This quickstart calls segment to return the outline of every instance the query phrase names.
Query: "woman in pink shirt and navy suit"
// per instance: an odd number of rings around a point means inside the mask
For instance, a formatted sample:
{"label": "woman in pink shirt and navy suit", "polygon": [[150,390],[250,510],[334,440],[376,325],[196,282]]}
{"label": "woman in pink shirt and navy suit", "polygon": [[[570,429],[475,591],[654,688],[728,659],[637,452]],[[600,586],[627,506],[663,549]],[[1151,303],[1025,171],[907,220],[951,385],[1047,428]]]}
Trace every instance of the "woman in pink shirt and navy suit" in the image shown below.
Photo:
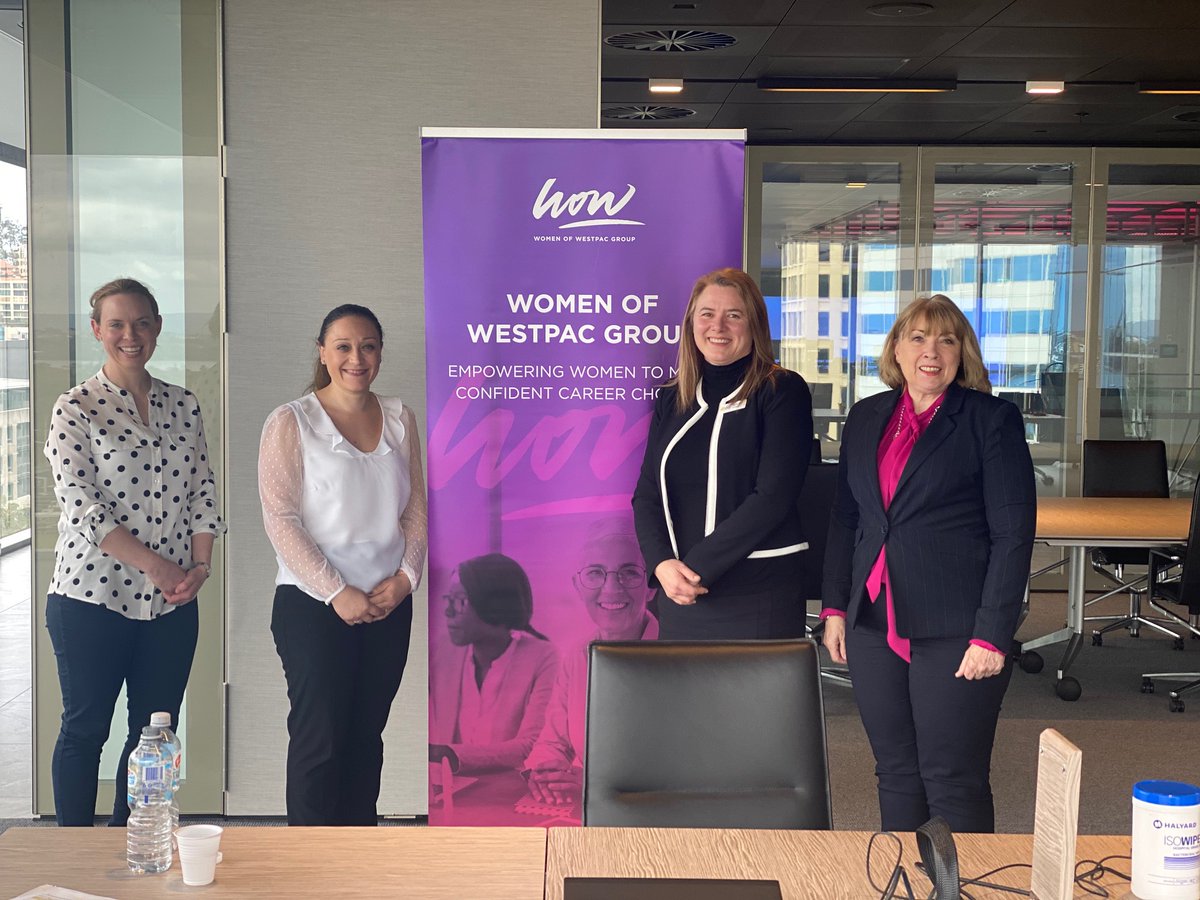
{"label": "woman in pink shirt and navy suit", "polygon": [[823,642],[835,662],[848,663],[859,708],[875,757],[883,829],[909,832],[938,814],[957,832],[994,832],[994,809],[989,779],[991,754],[1001,702],[1011,674],[1008,652],[1015,634],[1030,563],[1036,518],[1035,479],[1020,412],[1014,404],[993,397],[975,333],[956,303],[939,294],[910,304],[897,318],[879,358],[880,377],[895,390],[863,399],[851,409],[843,432],[839,478],[825,561]]}

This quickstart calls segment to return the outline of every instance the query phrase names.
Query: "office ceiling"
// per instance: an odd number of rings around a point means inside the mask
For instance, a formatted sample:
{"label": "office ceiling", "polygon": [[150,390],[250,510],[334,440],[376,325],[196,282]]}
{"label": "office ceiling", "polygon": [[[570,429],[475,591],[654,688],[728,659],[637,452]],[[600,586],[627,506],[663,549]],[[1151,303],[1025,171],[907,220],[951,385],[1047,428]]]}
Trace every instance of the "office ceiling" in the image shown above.
{"label": "office ceiling", "polygon": [[[602,0],[601,125],[605,127],[747,128],[753,144],[813,143],[1134,146],[1200,147],[1200,96],[1138,94],[1136,82],[1200,82],[1200,3],[1195,0],[900,0],[618,0]],[[958,88],[949,93],[770,93],[758,89],[756,80],[765,76],[852,79],[956,79]],[[1061,95],[1037,97],[1025,93],[1026,80],[1059,80],[1068,83]],[[682,95],[650,95],[648,78],[683,78]]]}

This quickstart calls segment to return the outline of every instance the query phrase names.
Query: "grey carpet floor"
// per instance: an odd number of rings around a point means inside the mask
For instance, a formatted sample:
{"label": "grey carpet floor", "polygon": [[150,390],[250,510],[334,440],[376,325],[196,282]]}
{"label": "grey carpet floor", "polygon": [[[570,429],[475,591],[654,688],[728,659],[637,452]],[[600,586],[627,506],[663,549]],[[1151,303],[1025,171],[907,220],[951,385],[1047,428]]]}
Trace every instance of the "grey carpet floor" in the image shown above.
{"label": "grey carpet floor", "polygon": [[[1200,692],[1194,696],[1183,714],[1169,712],[1165,684],[1153,695],[1140,694],[1141,674],[1147,671],[1200,671],[1200,641],[1188,641],[1184,652],[1172,650],[1171,640],[1144,629],[1136,640],[1123,631],[1108,634],[1102,647],[1093,647],[1088,637],[1071,671],[1082,683],[1083,694],[1077,702],[1064,702],[1054,695],[1055,672],[1064,644],[1042,649],[1046,664],[1041,674],[1014,671],[1001,715],[993,758],[992,778],[998,832],[1030,833],[1033,825],[1038,740],[1043,728],[1054,727],[1083,750],[1079,831],[1090,834],[1129,833],[1131,820],[1130,786],[1140,779],[1159,778],[1200,783]],[[827,682],[824,691],[835,828],[872,831],[879,827],[873,761],[850,688]],[[1060,593],[1034,594],[1030,614],[1018,636],[1025,640],[1063,627],[1066,600]],[[1127,602],[1118,598],[1101,604],[1106,612],[1118,612]]]}

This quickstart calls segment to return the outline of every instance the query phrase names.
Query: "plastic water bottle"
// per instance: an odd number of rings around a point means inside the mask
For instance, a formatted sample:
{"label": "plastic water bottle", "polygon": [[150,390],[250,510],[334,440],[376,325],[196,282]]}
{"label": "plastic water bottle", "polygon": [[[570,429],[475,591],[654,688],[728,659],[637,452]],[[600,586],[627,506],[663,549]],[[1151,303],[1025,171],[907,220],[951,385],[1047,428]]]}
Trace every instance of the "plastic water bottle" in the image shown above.
{"label": "plastic water bottle", "polygon": [[129,757],[128,768],[129,795],[131,812],[127,825],[127,861],[130,869],[139,873],[157,873],[169,869],[172,861],[171,839],[172,835],[168,792],[172,777],[164,763],[162,734],[157,726],[148,726],[143,729],[139,744]]}
{"label": "plastic water bottle", "polygon": [[169,805],[171,816],[172,835],[179,827],[179,810],[177,793],[180,785],[181,761],[181,743],[176,734],[170,729],[171,717],[169,712],[154,712],[151,718],[150,726],[158,728],[163,739],[163,758],[165,763],[169,763],[172,775],[170,789]]}

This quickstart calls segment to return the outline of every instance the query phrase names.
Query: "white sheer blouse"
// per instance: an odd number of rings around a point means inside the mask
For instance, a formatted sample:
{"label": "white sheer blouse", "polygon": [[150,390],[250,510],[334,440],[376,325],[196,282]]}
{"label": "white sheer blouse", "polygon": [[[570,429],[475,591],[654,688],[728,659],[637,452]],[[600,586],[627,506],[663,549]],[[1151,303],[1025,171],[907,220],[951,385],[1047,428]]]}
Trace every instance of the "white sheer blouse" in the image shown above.
{"label": "white sheer blouse", "polygon": [[261,439],[258,474],[265,529],[277,555],[277,584],[291,584],[327,604],[348,584],[368,592],[384,579],[403,571],[416,590],[424,564],[427,542],[427,509],[419,439],[414,413],[396,398],[378,397],[385,421],[380,442],[372,452],[363,452],[344,439],[313,393],[277,408],[266,420]]}

